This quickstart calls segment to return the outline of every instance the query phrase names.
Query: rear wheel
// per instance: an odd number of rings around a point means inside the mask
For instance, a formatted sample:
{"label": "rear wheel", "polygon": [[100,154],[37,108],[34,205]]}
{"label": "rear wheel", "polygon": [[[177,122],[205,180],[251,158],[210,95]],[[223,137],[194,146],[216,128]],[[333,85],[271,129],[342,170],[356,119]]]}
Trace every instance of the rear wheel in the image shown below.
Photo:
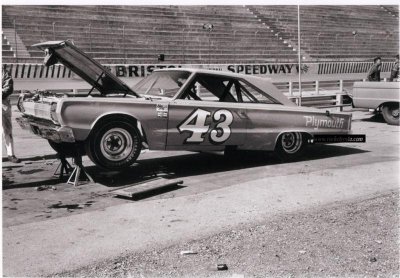
{"label": "rear wheel", "polygon": [[140,134],[134,123],[124,120],[112,120],[94,128],[85,145],[86,151],[90,159],[98,166],[110,170],[121,170],[128,167],[135,162],[140,153],[142,143]]}
{"label": "rear wheel", "polygon": [[279,136],[276,148],[277,153],[281,159],[286,160],[288,160],[299,157],[303,152],[306,144],[306,136],[299,132],[285,132]]}
{"label": "rear wheel", "polygon": [[398,125],[400,124],[399,117],[399,103],[391,103],[387,104],[384,104],[382,108],[382,114],[386,122],[391,125]]}

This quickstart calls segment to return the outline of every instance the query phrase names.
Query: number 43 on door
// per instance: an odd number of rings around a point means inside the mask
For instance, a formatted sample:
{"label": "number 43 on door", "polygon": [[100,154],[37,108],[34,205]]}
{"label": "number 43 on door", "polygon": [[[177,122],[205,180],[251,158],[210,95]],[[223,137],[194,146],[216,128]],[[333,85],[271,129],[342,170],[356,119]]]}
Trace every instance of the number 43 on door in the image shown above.
{"label": "number 43 on door", "polygon": [[[195,110],[177,127],[180,133],[186,132],[190,132],[190,136],[185,139],[184,143],[202,143],[205,139],[205,135],[210,129],[211,123],[206,124],[207,117],[211,116],[211,112],[199,108]],[[233,121],[233,115],[229,110],[221,109],[214,112],[212,116],[212,120],[216,123],[214,128],[209,132],[209,138],[211,143],[216,144],[220,144],[226,141],[230,137],[231,133],[231,125]]]}

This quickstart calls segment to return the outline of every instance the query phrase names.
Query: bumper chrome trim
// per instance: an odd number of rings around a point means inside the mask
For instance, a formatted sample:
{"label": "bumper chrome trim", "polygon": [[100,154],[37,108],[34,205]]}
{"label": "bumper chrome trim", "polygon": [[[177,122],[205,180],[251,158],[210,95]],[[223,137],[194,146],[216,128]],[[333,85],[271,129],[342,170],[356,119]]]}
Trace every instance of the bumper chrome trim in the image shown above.
{"label": "bumper chrome trim", "polygon": [[58,143],[63,142],[67,142],[71,143],[75,142],[75,138],[73,132],[73,131],[70,127],[62,126],[58,126],[51,123],[32,119],[24,117],[19,117],[21,118],[16,118],[17,123],[21,126],[22,129],[28,130],[37,135],[41,137]]}

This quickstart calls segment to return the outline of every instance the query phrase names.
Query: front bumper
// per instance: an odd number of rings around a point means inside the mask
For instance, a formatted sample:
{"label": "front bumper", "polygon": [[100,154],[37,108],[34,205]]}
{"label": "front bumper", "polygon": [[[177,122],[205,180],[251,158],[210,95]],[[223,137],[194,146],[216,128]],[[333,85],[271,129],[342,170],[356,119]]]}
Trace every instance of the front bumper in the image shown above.
{"label": "front bumper", "polygon": [[73,131],[70,127],[62,126],[58,126],[50,122],[26,117],[21,117],[16,119],[17,123],[21,126],[22,129],[28,130],[37,135],[43,138],[53,141],[57,143],[66,142],[72,143],[76,141],[73,132]]}

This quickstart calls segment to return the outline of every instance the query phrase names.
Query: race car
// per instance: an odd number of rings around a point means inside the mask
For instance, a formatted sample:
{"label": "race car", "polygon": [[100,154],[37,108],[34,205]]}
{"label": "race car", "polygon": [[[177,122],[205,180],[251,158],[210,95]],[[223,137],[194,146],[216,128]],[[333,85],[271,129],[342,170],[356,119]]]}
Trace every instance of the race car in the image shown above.
{"label": "race car", "polygon": [[79,150],[80,154],[86,154],[97,166],[110,170],[119,170],[128,167],[136,161],[143,147],[153,150],[218,151],[237,150],[259,150],[276,151],[287,157],[299,155],[308,141],[316,134],[348,134],[351,129],[351,114],[330,112],[312,108],[298,107],[275,87],[269,79],[246,75],[200,69],[181,68],[156,70],[131,88],[104,67],[80,50],[70,41],[52,41],[34,45],[45,51],[45,66],[51,66],[59,62],[69,68],[93,87],[84,97],[61,97],[49,94],[39,94],[20,97],[18,106],[23,115],[18,121],[21,126],[48,140],[51,146],[59,152]]}

